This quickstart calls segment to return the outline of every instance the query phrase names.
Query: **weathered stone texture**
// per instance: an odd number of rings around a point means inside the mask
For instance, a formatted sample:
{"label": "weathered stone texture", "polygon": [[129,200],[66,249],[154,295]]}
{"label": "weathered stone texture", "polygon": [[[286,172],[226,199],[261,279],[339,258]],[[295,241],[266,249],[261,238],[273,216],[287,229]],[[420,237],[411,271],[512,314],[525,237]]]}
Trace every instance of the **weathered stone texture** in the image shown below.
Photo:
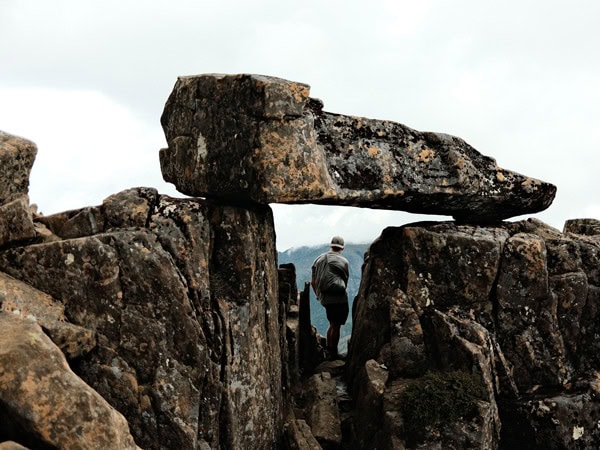
{"label": "weathered stone texture", "polygon": [[502,437],[504,448],[559,449],[596,449],[600,440],[600,429],[597,425],[597,421],[600,416],[600,404],[599,397],[600,393],[596,387],[589,387],[579,386],[583,393],[572,393],[564,392],[555,396],[541,397],[534,397],[525,401],[508,401],[500,408],[503,412],[502,420],[505,425]]}
{"label": "weathered stone texture", "polygon": [[33,239],[36,235],[33,224],[32,215],[29,205],[28,193],[30,172],[38,150],[34,143],[25,139],[0,131],[0,248],[8,244]]}
{"label": "weathered stone texture", "polygon": [[394,122],[345,116],[324,112],[319,100],[309,99],[309,86],[277,78],[254,75],[207,75],[179,78],[168,100],[161,120],[169,146],[159,153],[164,180],[174,183],[179,191],[189,195],[215,197],[242,202],[319,203],[402,210],[420,213],[451,215],[463,221],[494,221],[547,208],[553,200],[556,188],[552,185],[498,167],[493,159],[482,155],[460,138],[438,133],[423,133]]}
{"label": "weathered stone texture", "polygon": [[0,310],[12,313],[31,320],[35,320],[45,331],[52,340],[63,352],[69,358],[77,358],[91,351],[96,345],[95,334],[89,329],[66,322],[64,314],[64,306],[46,294],[21,281],[15,279],[0,271]]}
{"label": "weathered stone texture", "polygon": [[[553,442],[562,442],[557,448],[593,448],[598,445],[597,420],[591,417],[600,406],[596,385],[580,381],[596,379],[600,368],[597,343],[600,294],[598,271],[600,241],[595,233],[561,233],[535,219],[489,227],[481,227],[448,223],[424,223],[386,229],[367,253],[361,286],[353,314],[353,333],[349,349],[348,372],[355,394],[365,383],[365,364],[372,359],[388,368],[390,376],[385,392],[404,379],[417,379],[428,370],[460,370],[479,375],[490,397],[471,428],[461,425],[446,436],[445,425],[436,431],[441,437],[437,444],[445,448],[498,448],[512,434],[523,436],[524,442],[534,442],[528,448],[541,448]],[[383,408],[386,419],[382,425],[388,444],[411,441],[403,429],[397,402],[384,400]],[[532,407],[537,402],[553,406],[541,413]],[[564,405],[577,405],[590,414],[574,416],[577,407]],[[520,420],[506,419],[516,413]]]}
{"label": "weathered stone texture", "polygon": [[[160,152],[162,175],[182,192],[207,198],[172,199],[152,188],[136,187],[110,196],[102,204],[43,217],[32,213],[27,195],[29,174],[36,152],[34,143],[0,132],[0,436],[0,447],[63,448],[231,449],[406,448],[599,448],[600,392],[600,220],[576,219],[566,222],[563,234],[535,219],[511,223],[499,220],[547,208],[554,198],[555,186],[502,169],[457,137],[416,131],[398,123],[326,113],[304,84],[258,75],[204,75],[178,78],[161,119],[169,147]],[[360,289],[353,310],[353,331],[347,361],[323,362],[321,342],[310,322],[309,285],[297,292],[294,266],[277,267],[274,224],[269,202],[336,204],[452,215],[458,222],[422,223],[386,229],[367,252]],[[429,423],[412,436],[403,411],[403,394],[429,376],[428,372],[470,374],[475,406],[453,420]],[[457,386],[435,394],[453,399]],[[337,379],[346,366],[346,380]],[[355,400],[348,398],[346,381]]]}
{"label": "weathered stone texture", "polygon": [[0,269],[50,295],[63,304],[66,319],[96,333],[98,346],[77,362],[75,370],[95,389],[126,416],[137,442],[144,448],[234,448],[271,447],[280,441],[283,418],[280,322],[272,214],[268,207],[251,210],[212,204],[201,200],[175,200],[159,195],[153,189],[137,188],[111,196],[101,206],[52,216],[42,219],[57,238],[40,244],[8,249],[0,253]]}
{"label": "weathered stone texture", "polygon": [[564,233],[573,233],[592,236],[596,235],[600,235],[600,220],[596,219],[572,219],[566,221],[564,227]]}
{"label": "weathered stone texture", "polygon": [[36,233],[33,222],[32,215],[29,205],[29,201],[27,196],[20,196],[5,204],[0,206],[0,247],[8,244],[31,239],[36,237]]}
{"label": "weathered stone texture", "polygon": [[[298,196],[321,197],[328,177],[323,155],[317,151],[312,118],[304,115],[304,104],[308,98],[309,86],[272,77],[207,75],[199,77],[180,77],[166,105],[161,120],[169,145],[168,149],[161,150],[160,157],[164,178],[175,183],[183,193],[202,192],[201,196],[220,197],[232,200],[255,200],[263,203],[275,193],[292,201]],[[281,159],[283,152],[287,152],[285,159]]]}
{"label": "weathered stone texture", "polygon": [[75,449],[98,448],[138,449],[129,431],[125,418],[114,409],[96,392],[87,385],[69,369],[64,356],[34,321],[21,318],[8,312],[0,312],[0,403],[4,409],[17,424],[29,430],[42,445]]}
{"label": "weathered stone texture", "polygon": [[321,446],[312,433],[310,427],[305,420],[300,419],[287,422],[284,429],[285,437],[284,443],[286,450],[322,450]]}
{"label": "weathered stone texture", "polygon": [[383,398],[387,381],[389,377],[388,369],[383,367],[373,360],[370,360],[365,363],[359,385],[355,393],[356,402],[354,420],[354,425],[356,437],[356,448],[367,448],[379,439],[377,435],[381,432],[381,418],[384,412],[383,407]]}
{"label": "weathered stone texture", "polygon": [[29,140],[0,131],[0,205],[7,203],[20,196],[28,194],[30,172],[37,153],[37,148],[35,144]]}
{"label": "weathered stone texture", "polygon": [[307,423],[310,425],[312,433],[316,439],[323,447],[328,448],[332,446],[335,448],[342,444],[342,435],[335,383],[328,371],[313,375],[306,384],[308,400],[307,413]]}

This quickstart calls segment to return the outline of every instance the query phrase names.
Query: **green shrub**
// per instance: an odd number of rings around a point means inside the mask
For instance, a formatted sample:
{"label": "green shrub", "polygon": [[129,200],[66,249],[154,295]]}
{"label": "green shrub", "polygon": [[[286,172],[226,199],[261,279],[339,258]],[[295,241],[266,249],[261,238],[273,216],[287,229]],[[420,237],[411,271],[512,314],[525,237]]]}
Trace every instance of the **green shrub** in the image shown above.
{"label": "green shrub", "polygon": [[460,418],[471,418],[477,413],[476,400],[487,400],[487,391],[480,376],[461,371],[452,372],[428,372],[424,376],[407,387],[401,394],[401,410],[405,431],[410,434],[419,434],[428,426],[434,426],[452,422]]}

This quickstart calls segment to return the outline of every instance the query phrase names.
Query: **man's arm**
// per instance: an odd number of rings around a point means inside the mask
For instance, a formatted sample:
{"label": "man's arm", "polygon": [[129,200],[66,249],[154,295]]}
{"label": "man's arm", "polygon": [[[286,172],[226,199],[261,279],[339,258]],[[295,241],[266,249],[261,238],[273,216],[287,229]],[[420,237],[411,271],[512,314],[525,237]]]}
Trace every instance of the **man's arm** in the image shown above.
{"label": "man's arm", "polygon": [[318,257],[314,260],[311,270],[312,274],[311,275],[311,285],[315,294],[318,298],[320,294],[318,291],[318,282],[321,282],[320,277],[322,277],[323,267],[323,263],[324,253]]}
{"label": "man's arm", "polygon": [[349,263],[346,259],[345,270],[345,280],[347,286],[349,279]]}

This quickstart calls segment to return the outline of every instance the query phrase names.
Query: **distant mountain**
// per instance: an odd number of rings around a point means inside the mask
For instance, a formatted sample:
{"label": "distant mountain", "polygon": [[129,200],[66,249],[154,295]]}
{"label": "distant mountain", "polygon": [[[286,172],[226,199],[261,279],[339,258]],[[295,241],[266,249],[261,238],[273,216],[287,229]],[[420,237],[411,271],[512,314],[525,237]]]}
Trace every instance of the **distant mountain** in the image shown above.
{"label": "distant mountain", "polygon": [[[329,250],[329,244],[325,244],[318,246],[292,248],[282,252],[278,252],[278,264],[293,263],[296,268],[296,276],[298,289],[303,291],[305,282],[310,282],[311,276],[311,268],[314,261],[319,255]],[[348,285],[348,295],[351,309],[355,296],[357,295],[360,284],[364,255],[371,244],[346,244],[342,255],[347,258],[349,262],[350,274]],[[325,336],[328,327],[328,323],[324,309],[316,299],[314,293],[311,288],[310,295],[311,321],[321,335]],[[345,353],[347,346],[347,342],[350,336],[352,328],[352,319],[350,313],[347,323],[342,328],[340,342],[340,350]]]}

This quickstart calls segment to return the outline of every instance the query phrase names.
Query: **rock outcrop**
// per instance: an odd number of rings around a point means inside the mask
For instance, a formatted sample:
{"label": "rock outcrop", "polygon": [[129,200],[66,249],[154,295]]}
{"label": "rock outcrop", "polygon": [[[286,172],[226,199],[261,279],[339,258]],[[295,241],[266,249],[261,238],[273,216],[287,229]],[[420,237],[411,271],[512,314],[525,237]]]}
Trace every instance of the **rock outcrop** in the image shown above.
{"label": "rock outcrop", "polygon": [[[109,196],[102,204],[47,216],[36,215],[27,198],[28,177],[36,150],[31,142],[0,132],[0,448],[21,448],[270,449],[551,448],[600,448],[600,220],[571,219],[562,233],[534,219],[512,223],[500,219],[545,209],[553,199],[555,187],[499,168],[458,138],[412,130],[400,124],[324,113],[319,102],[308,97],[308,86],[269,77],[204,75],[179,79],[162,115],[169,148],[161,151],[163,175],[185,193],[206,198],[174,199],[149,188],[134,188]],[[352,337],[347,361],[323,362],[322,341],[310,324],[308,284],[298,293],[293,264],[278,269],[271,201],[350,205],[452,215],[460,221],[420,223],[384,230],[366,254],[359,294],[354,303]]]}
{"label": "rock outcrop", "polygon": [[36,236],[33,224],[31,211],[28,198],[29,176],[38,150],[34,143],[25,139],[0,131],[0,182],[0,247],[8,243],[28,240]]}
{"label": "rock outcrop", "polygon": [[28,194],[29,182],[29,177],[37,152],[37,146],[32,142],[23,138],[0,131],[0,166],[3,170],[0,173],[0,204],[5,204],[16,199]]}
{"label": "rock outcrop", "polygon": [[[569,231],[562,233],[538,221],[531,219],[494,227],[482,227],[449,223],[426,223],[386,229],[370,249],[365,263],[360,293],[355,301],[354,324],[348,359],[349,377],[356,393],[365,390],[360,386],[369,385],[368,369],[377,363],[390,374],[385,387],[367,413],[362,407],[359,416],[385,416],[383,428],[369,429],[357,419],[360,442],[378,441],[377,448],[395,448],[393,442],[398,441],[416,445],[414,430],[410,428],[411,414],[401,407],[409,402],[407,390],[421,382],[426,374],[459,371],[476,376],[487,394],[471,401],[478,407],[458,421],[435,421],[435,415],[420,417],[418,443],[426,447],[457,448],[593,448],[600,446],[598,423],[600,404],[598,347],[600,298],[600,234],[584,235]],[[565,230],[595,231],[600,221],[570,221]],[[444,396],[429,409],[442,408]],[[442,395],[454,395],[458,388],[454,387]],[[428,397],[436,395],[430,387]]]}
{"label": "rock outcrop", "polygon": [[92,350],[72,363],[77,374],[125,416],[138,445],[144,448],[269,448],[278,445],[283,421],[283,401],[280,310],[277,292],[277,275],[272,214],[269,208],[243,209],[196,200],[177,200],[161,196],[153,189],[138,188],[110,196],[101,206],[38,218],[52,233],[36,245],[12,247],[0,252],[0,270],[45,292],[64,306],[64,315],[70,321],[95,333],[97,344]]}
{"label": "rock outcrop", "polygon": [[0,271],[0,309],[28,319],[34,320],[42,327],[44,331],[69,359],[73,359],[85,355],[96,346],[96,339],[95,334],[92,330],[67,322],[65,317],[63,304],[57,302],[50,296],[34,288],[28,284],[15,279]]}
{"label": "rock outcrop", "polygon": [[55,448],[85,449],[93,448],[137,449],[124,417],[113,408],[96,392],[71,371],[62,352],[44,333],[36,322],[8,312],[0,312],[0,397],[5,416],[2,427],[19,426],[24,428],[38,440]]}
{"label": "rock outcrop", "polygon": [[320,101],[310,98],[308,85],[270,77],[255,75],[211,75],[179,77],[161,119],[169,147],[160,152],[163,177],[185,194],[239,202],[272,203],[318,203],[401,210],[427,214],[450,215],[461,221],[491,222],[519,215],[541,211],[551,204],[556,190],[553,185],[500,168],[493,159],[482,155],[460,138],[439,133],[420,132],[394,122],[346,116],[324,112]]}

